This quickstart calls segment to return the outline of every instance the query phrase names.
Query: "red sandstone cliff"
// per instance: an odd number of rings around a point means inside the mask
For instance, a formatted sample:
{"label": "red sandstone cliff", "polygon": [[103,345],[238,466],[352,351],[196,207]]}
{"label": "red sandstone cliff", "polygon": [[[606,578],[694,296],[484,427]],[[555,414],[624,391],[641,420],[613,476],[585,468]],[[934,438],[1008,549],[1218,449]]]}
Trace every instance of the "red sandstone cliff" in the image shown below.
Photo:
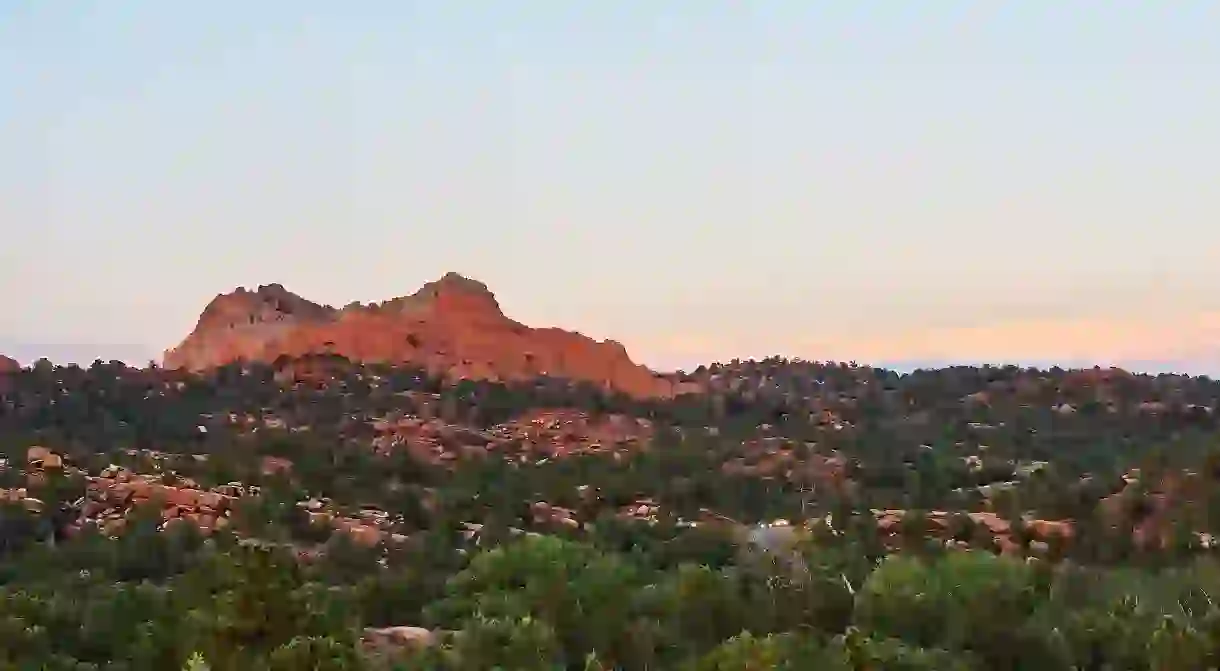
{"label": "red sandstone cliff", "polygon": [[621,344],[611,341],[599,342],[577,333],[555,328],[534,329],[505,317],[493,294],[481,283],[451,272],[410,295],[371,305],[353,304],[340,310],[310,302],[276,284],[217,296],[204,310],[194,330],[179,346],[165,353],[164,367],[200,370],[240,360],[270,362],[282,355],[331,353],[366,362],[415,363],[456,378],[518,380],[542,375],[588,381],[636,396],[668,396],[672,384],[632,361]]}
{"label": "red sandstone cliff", "polygon": [[10,373],[18,371],[21,369],[19,362],[6,356],[0,355],[0,374]]}

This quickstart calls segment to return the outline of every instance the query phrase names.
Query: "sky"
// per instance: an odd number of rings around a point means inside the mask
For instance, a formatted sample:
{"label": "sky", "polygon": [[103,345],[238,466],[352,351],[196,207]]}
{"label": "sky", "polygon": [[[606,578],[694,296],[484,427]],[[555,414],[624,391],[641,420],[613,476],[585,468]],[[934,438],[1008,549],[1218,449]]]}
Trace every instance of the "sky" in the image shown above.
{"label": "sky", "polygon": [[805,2],[798,0],[618,0],[614,2],[399,0],[341,3],[307,0],[75,3],[8,0],[0,4],[0,350],[20,357],[153,359],[188,333],[203,307],[218,293],[275,282],[312,300],[337,305],[404,295],[452,270],[488,283],[509,316],[535,326],[555,325],[623,342],[635,359],[661,369],[773,354],[910,367],[922,362],[1110,364],[1220,373],[1220,2]]}

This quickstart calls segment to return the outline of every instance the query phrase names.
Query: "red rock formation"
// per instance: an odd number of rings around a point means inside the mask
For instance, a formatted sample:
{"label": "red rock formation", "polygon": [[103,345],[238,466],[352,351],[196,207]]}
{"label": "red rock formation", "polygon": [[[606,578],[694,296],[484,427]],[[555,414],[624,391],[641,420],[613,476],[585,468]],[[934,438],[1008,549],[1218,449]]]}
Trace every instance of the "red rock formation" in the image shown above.
{"label": "red rock formation", "polygon": [[244,289],[216,297],[204,311],[194,331],[178,347],[165,353],[164,367],[201,370],[240,360],[270,362],[283,355],[295,357],[311,354],[330,353],[365,362],[414,363],[457,379],[521,380],[542,375],[588,381],[636,396],[664,396],[672,393],[672,383],[631,361],[622,345],[612,341],[599,342],[577,333],[555,328],[534,329],[505,317],[493,294],[481,283],[450,272],[412,295],[370,305],[352,304],[340,310],[308,301],[276,285],[263,286],[252,292]]}
{"label": "red rock formation", "polygon": [[21,368],[19,362],[6,356],[0,355],[0,374],[12,373],[20,370]]}

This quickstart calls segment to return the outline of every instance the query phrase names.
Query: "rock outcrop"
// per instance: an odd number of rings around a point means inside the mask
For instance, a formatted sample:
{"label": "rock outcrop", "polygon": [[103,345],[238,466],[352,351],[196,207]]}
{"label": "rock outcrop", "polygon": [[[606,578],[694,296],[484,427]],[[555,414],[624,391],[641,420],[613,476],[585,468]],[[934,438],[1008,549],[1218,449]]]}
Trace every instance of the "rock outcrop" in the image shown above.
{"label": "rock outcrop", "polygon": [[621,344],[611,341],[596,341],[581,334],[556,328],[530,328],[505,316],[492,292],[482,283],[450,272],[411,295],[368,305],[354,303],[341,309],[313,303],[275,284],[218,296],[205,309],[192,333],[177,347],[165,353],[164,367],[198,371],[238,361],[272,362],[281,356],[296,357],[318,354],[335,354],[361,362],[412,363],[456,379],[523,380],[543,375],[590,382],[638,397],[669,396],[673,384],[631,360]]}
{"label": "rock outcrop", "polygon": [[21,368],[20,364],[15,360],[6,356],[0,355],[0,374],[12,373],[20,370]]}
{"label": "rock outcrop", "polygon": [[521,463],[577,455],[604,453],[621,455],[645,448],[653,433],[652,423],[645,419],[616,414],[593,416],[582,411],[567,409],[537,409],[485,430],[450,424],[438,418],[427,419],[412,415],[376,420],[370,424],[375,434],[373,444],[380,454],[388,454],[403,448],[418,459],[436,464],[454,463],[463,453],[474,455],[498,454]]}

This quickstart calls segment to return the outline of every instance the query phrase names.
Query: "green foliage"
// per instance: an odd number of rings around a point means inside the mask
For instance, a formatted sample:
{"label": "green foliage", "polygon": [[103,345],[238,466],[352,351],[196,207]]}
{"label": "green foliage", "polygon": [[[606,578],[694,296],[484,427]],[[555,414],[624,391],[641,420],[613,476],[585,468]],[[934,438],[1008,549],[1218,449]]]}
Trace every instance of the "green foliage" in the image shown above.
{"label": "green foliage", "polygon": [[935,560],[892,555],[879,565],[862,588],[857,604],[856,618],[863,630],[871,634],[896,638],[916,646],[930,648],[938,647],[975,651],[995,668],[1007,667],[1038,651],[1038,646],[1025,624],[1044,598],[1032,566],[1023,562],[976,551],[948,553]]}
{"label": "green foliage", "polygon": [[847,666],[847,660],[835,650],[823,648],[813,637],[797,634],[776,634],[759,637],[744,632],[729,639],[686,668],[690,671],[800,671],[806,669],[815,669],[827,671],[848,671],[853,667]]}
{"label": "green foliage", "polygon": [[312,654],[332,655],[339,645],[352,646],[351,622],[343,604],[324,586],[305,583],[294,557],[273,549],[238,546],[228,555],[212,563],[193,581],[184,581],[184,589],[210,592],[212,596],[204,608],[195,609],[188,614],[197,627],[201,648],[217,671],[244,668],[251,658],[269,654],[291,660],[313,659]]}
{"label": "green foliage", "polygon": [[530,616],[511,616],[493,617],[477,614],[465,621],[460,635],[454,648],[462,670],[491,669],[513,669],[523,671],[549,671],[566,666],[562,645],[552,625]]}
{"label": "green foliage", "polygon": [[[591,545],[543,536],[525,538],[480,554],[473,559],[468,567],[449,581],[448,596],[431,610],[432,618],[440,624],[466,626],[475,621],[484,627],[502,623],[528,623],[531,632],[543,627],[552,627],[564,659],[582,659],[591,652],[613,655],[630,647],[625,639],[632,616],[631,592],[640,584],[639,570],[617,556],[603,554]],[[570,627],[571,622],[585,623],[580,627]]]}
{"label": "green foliage", "polygon": [[[0,452],[13,466],[0,469],[0,486],[28,489],[42,506],[0,501],[0,670],[208,671],[317,669],[672,671],[734,669],[1063,669],[1210,669],[1220,667],[1220,561],[1198,543],[1194,531],[1220,531],[1219,383],[1208,379],[1024,370],[1013,367],[960,367],[899,373],[860,366],[769,359],[705,366],[690,375],[713,391],[662,401],[634,400],[558,379],[509,385],[469,380],[455,385],[410,368],[354,364],[335,358],[332,378],[322,385],[282,385],[271,365],[231,365],[205,375],[174,377],[100,362],[86,369],[42,364],[7,379],[0,396]],[[657,433],[649,446],[544,460],[508,442],[487,455],[428,464],[411,449],[373,449],[373,420],[408,415],[460,425],[440,427],[437,439],[458,453],[452,441],[491,442],[489,427],[541,407],[621,414],[650,421]],[[159,508],[138,507],[117,540],[77,523],[87,488],[83,473],[63,468],[33,475],[22,466],[29,445],[50,445],[93,475],[113,463],[174,483],[189,477],[206,486],[237,481],[263,488],[235,504],[229,531],[206,538],[184,524],[165,531]],[[1022,518],[1075,519],[1075,537],[1040,550],[1040,561],[994,556],[991,532],[964,514],[987,509],[1015,523],[1017,541],[1034,540]],[[348,514],[364,506],[380,507],[401,542],[368,548],[311,521],[299,503],[315,497]],[[705,522],[704,509],[741,521],[834,519],[807,537],[767,552],[743,545],[741,527]],[[431,626],[438,640],[423,648],[366,649],[366,627]],[[955,511],[945,535],[976,550],[949,550],[915,509]],[[1172,531],[1169,548],[1139,547],[1131,532],[1149,519]],[[578,524],[560,528],[535,518],[530,505],[539,501],[570,509]],[[895,539],[879,535],[872,509],[910,509]],[[660,508],[647,523],[621,514],[647,498]],[[269,455],[293,462],[288,474],[263,474],[259,461]],[[1133,468],[1141,468],[1140,484],[1102,506]],[[842,464],[841,479],[825,478],[814,467],[831,458]],[[1158,490],[1162,478],[1189,472],[1169,494]],[[1145,400],[1168,404],[1155,414],[1138,410]],[[159,450],[159,461],[128,448]]]}
{"label": "green foliage", "polygon": [[967,654],[940,649],[913,646],[897,639],[872,637],[861,634],[858,630],[852,629],[845,635],[836,639],[831,646],[835,659],[844,669],[861,670],[883,669],[887,671],[971,671],[982,668],[993,668],[980,665]]}
{"label": "green foliage", "polygon": [[286,643],[277,647],[269,654],[267,662],[268,671],[352,671],[361,668],[362,661],[353,646],[329,636],[297,636]]}

